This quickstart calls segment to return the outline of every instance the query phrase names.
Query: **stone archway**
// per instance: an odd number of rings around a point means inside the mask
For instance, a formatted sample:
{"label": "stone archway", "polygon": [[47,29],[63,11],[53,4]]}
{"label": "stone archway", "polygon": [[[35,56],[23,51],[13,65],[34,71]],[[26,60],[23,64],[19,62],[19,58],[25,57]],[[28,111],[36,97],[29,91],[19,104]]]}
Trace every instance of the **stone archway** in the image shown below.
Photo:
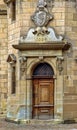
{"label": "stone archway", "polygon": [[32,114],[32,118],[35,119],[43,119],[45,120],[54,118],[54,81],[53,77],[54,73],[53,69],[49,64],[44,62],[45,63],[39,63],[35,68],[33,72],[33,91],[32,98],[33,106],[32,111],[33,109]]}

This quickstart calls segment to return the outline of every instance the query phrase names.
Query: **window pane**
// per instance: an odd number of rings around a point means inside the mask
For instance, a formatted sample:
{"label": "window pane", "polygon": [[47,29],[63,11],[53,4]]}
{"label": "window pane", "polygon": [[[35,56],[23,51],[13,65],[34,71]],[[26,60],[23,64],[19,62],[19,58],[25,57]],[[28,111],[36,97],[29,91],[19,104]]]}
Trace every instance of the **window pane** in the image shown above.
{"label": "window pane", "polygon": [[15,93],[16,89],[16,80],[15,71],[15,67],[13,67],[12,70],[12,91],[11,92],[12,94]]}

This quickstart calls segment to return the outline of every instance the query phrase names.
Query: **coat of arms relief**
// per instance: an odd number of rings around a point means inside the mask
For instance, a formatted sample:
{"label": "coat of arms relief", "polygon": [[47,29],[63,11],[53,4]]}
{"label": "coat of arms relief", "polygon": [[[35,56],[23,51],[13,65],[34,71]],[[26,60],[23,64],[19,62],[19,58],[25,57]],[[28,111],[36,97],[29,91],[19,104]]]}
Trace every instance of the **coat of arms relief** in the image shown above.
{"label": "coat of arms relief", "polygon": [[36,28],[34,32],[34,34],[38,33],[36,34],[42,33],[40,34],[48,33],[48,31],[46,27],[46,26],[51,19],[52,21],[53,16],[49,14],[47,7],[47,2],[44,0],[39,0],[37,5],[37,9],[35,13],[32,17],[32,19],[37,27]]}
{"label": "coat of arms relief", "polygon": [[51,27],[47,27],[48,24],[53,18],[52,14],[49,13],[48,8],[47,2],[49,1],[45,0],[38,0],[37,7],[35,12],[31,17],[31,18],[35,25],[35,28],[30,28],[30,31],[29,29],[28,33],[26,37],[21,37],[20,39],[20,43],[21,43],[25,42],[23,43],[30,42],[43,42],[41,43],[45,42],[58,41],[62,41],[63,37],[61,36],[56,36],[54,29]]}

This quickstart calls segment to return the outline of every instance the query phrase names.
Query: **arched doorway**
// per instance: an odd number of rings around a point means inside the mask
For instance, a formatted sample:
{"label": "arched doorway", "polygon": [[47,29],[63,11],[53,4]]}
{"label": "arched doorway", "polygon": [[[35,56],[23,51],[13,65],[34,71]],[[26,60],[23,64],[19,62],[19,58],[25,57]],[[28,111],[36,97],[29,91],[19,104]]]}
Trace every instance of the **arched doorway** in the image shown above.
{"label": "arched doorway", "polygon": [[54,116],[54,81],[53,77],[54,73],[53,68],[47,63],[41,63],[37,65],[34,70],[33,75],[33,110],[32,115],[33,119],[45,119],[43,120],[52,119]]}

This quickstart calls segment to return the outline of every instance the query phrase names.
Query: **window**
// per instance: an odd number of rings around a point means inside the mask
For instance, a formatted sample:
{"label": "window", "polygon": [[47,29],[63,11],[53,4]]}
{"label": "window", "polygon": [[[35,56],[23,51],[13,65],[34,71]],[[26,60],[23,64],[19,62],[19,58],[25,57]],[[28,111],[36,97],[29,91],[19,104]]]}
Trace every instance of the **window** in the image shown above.
{"label": "window", "polygon": [[14,94],[15,94],[16,90],[16,74],[15,76],[16,69],[14,65],[12,68],[12,84],[11,93]]}
{"label": "window", "polygon": [[11,8],[12,17],[12,21],[15,21],[16,19],[16,1],[12,1],[12,7],[11,5],[12,10]]}
{"label": "window", "polygon": [[10,66],[9,66],[11,71],[10,71],[9,75],[10,73],[9,77],[10,75],[10,82],[11,90],[11,94],[15,94],[16,92],[16,56],[13,54],[9,54],[7,59],[7,63],[8,62]]}

